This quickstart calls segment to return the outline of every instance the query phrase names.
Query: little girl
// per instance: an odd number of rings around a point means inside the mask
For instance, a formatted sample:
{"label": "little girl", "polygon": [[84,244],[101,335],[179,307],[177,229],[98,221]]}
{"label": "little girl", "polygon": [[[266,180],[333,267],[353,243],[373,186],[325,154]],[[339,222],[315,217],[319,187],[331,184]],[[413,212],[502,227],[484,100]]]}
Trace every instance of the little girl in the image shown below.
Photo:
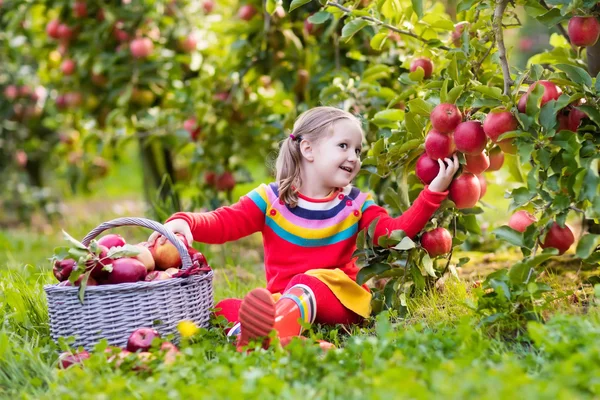
{"label": "little girl", "polygon": [[[182,234],[191,244],[192,240],[219,245],[261,231],[264,241],[264,257],[267,287],[254,289],[243,299],[225,299],[216,304],[217,314],[236,324],[227,335],[238,335],[238,346],[244,346],[252,339],[265,338],[274,328],[280,338],[300,335],[303,329],[300,322],[328,324],[354,324],[370,316],[371,295],[367,286],[355,283],[359,269],[352,257],[358,232],[367,228],[376,218],[375,239],[400,229],[412,238],[421,231],[446,197],[446,190],[459,166],[457,159],[439,160],[440,173],[420,194],[412,206],[397,218],[390,217],[385,209],[375,204],[371,196],[350,185],[361,166],[360,157],[363,139],[362,123],[350,113],[331,107],[316,107],[301,114],[295,122],[292,134],[283,142],[276,164],[276,183],[261,185],[243,197],[235,204],[205,213],[175,213],[164,225],[174,232]],[[150,243],[167,240],[156,232],[148,239]]]}

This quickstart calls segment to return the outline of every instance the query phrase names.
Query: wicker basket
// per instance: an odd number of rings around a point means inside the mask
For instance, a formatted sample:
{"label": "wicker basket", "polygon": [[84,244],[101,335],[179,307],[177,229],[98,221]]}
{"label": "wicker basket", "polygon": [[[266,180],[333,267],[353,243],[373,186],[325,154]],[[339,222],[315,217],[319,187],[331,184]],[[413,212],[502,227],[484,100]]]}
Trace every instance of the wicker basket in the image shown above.
{"label": "wicker basket", "polygon": [[[175,342],[179,341],[176,326],[181,320],[190,320],[203,328],[209,325],[210,310],[213,306],[212,270],[205,273],[159,281],[127,283],[86,287],[83,304],[78,299],[78,287],[51,285],[43,286],[47,297],[51,336],[56,341],[61,337],[75,336],[75,347],[81,346],[89,350],[102,339],[107,339],[110,345],[125,346],[128,338],[133,331],[141,327],[153,327],[164,337],[170,334],[175,334]],[[159,223],[143,218],[119,218],[102,224],[90,232],[81,242],[87,246],[91,240],[107,229],[123,226],[140,226],[150,228],[165,236],[178,250],[182,260],[182,269],[186,270],[192,266],[192,261],[186,249],[172,232]]]}

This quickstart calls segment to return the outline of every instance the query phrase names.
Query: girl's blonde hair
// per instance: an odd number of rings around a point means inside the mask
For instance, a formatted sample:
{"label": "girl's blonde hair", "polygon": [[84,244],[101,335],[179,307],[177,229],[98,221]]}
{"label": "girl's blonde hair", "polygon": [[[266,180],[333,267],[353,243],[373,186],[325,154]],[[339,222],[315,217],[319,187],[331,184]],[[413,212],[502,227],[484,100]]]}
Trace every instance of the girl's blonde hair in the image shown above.
{"label": "girl's blonde hair", "polygon": [[334,107],[324,106],[319,106],[303,112],[296,120],[291,135],[283,141],[276,162],[276,179],[279,186],[279,199],[292,207],[296,207],[298,200],[298,190],[302,184],[300,169],[302,157],[300,149],[300,144],[302,140],[307,140],[314,144],[318,142],[327,133],[332,133],[335,122],[342,120],[355,121],[362,133],[362,127],[360,122],[355,116],[348,112]]}

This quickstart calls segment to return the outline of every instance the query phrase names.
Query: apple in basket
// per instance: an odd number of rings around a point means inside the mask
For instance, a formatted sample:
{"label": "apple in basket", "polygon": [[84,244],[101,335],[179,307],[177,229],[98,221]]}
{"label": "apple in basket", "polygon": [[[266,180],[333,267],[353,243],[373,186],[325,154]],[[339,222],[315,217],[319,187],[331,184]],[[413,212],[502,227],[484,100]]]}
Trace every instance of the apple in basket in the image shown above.
{"label": "apple in basket", "polygon": [[154,339],[160,337],[159,333],[155,329],[143,327],[132,332],[128,340],[127,345],[127,350],[131,352],[142,351],[148,351],[151,346]]}
{"label": "apple in basket", "polygon": [[112,271],[108,274],[107,283],[112,284],[135,282],[142,280],[146,277],[147,273],[146,267],[142,262],[135,258],[120,258],[112,260]]}
{"label": "apple in basket", "polygon": [[126,243],[125,239],[121,236],[117,234],[107,234],[99,239],[98,242],[99,245],[105,246],[110,249],[110,248],[115,247],[121,247],[125,245]]}
{"label": "apple in basket", "polygon": [[152,271],[147,274],[145,281],[158,281],[170,279],[172,278],[172,275],[170,274],[166,271]]}
{"label": "apple in basket", "polygon": [[55,260],[53,267],[53,273],[57,280],[61,281],[67,281],[73,269],[76,264],[76,261],[72,259],[65,259],[63,260]]}
{"label": "apple in basket", "polygon": [[155,261],[151,252],[144,242],[134,245],[139,250],[139,254],[134,257],[143,263],[146,268],[147,272],[149,273],[155,269]]}
{"label": "apple in basket", "polygon": [[[176,247],[168,240],[162,244],[158,244],[158,240],[150,249],[150,250],[155,262],[156,269],[162,270],[166,270],[170,268],[179,268],[181,265],[181,259]],[[176,234],[182,241],[187,248],[188,244],[184,236]]]}
{"label": "apple in basket", "polygon": [[164,272],[168,274],[172,277],[180,272],[180,269],[176,268],[170,268],[164,271]]}

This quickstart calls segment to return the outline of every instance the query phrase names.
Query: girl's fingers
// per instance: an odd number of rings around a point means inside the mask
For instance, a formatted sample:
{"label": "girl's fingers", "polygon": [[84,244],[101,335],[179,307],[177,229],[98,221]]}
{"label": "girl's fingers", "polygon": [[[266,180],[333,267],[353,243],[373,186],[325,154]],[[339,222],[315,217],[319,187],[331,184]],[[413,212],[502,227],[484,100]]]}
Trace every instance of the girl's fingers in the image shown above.
{"label": "girl's fingers", "polygon": [[439,165],[440,169],[438,174],[444,174],[446,171],[446,165],[445,165],[443,160],[441,158],[437,160]]}

